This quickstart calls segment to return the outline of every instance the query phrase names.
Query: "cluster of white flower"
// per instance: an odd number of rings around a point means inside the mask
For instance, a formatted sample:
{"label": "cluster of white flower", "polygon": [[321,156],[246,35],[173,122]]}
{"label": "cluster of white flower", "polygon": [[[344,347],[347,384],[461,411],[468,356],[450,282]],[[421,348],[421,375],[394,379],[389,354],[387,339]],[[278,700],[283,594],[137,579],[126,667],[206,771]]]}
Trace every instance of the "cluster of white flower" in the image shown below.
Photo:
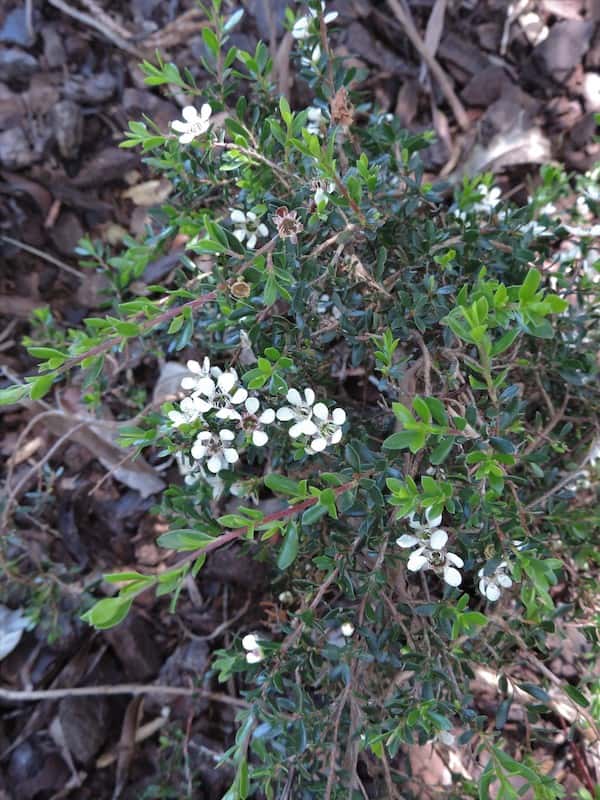
{"label": "cluster of white flower", "polygon": [[269,440],[268,427],[276,422],[293,422],[288,431],[291,438],[295,440],[304,437],[305,453],[312,454],[322,452],[326,447],[340,443],[347,414],[342,408],[335,408],[331,413],[323,402],[315,403],[315,392],[307,387],[302,395],[295,389],[290,389],[286,395],[287,403],[276,411],[272,408],[262,408],[258,398],[250,395],[240,383],[235,369],[224,370],[212,365],[207,357],[202,363],[192,360],[187,362],[188,375],[181,380],[181,388],[190,393],[180,401],[178,407],[168,412],[168,419],[175,429],[198,423],[203,427],[195,435],[189,454],[178,454],[177,461],[188,485],[207,476],[205,470],[213,477],[237,463],[240,457],[239,448],[251,443],[254,447],[264,447]]}
{"label": "cluster of white flower", "polygon": [[310,440],[306,446],[306,452],[310,454],[321,452],[331,445],[337,444],[341,441],[343,425],[346,421],[346,412],[341,408],[335,408],[331,413],[324,403],[315,403],[315,392],[310,388],[305,388],[303,397],[298,390],[291,388],[286,395],[287,402],[291,405],[285,406],[277,410],[277,419],[286,422],[293,422],[288,431],[291,438],[296,439],[304,435]]}
{"label": "cluster of white flower", "polygon": [[463,221],[467,220],[468,212],[472,212],[478,214],[492,214],[501,202],[501,189],[497,187],[488,188],[485,184],[480,184],[477,188],[480,198],[475,202],[470,204],[467,210],[457,209],[453,212],[455,216]]}
{"label": "cluster of white flower", "polygon": [[451,586],[456,587],[462,583],[462,576],[459,570],[464,566],[463,560],[457,555],[446,550],[448,538],[447,532],[439,527],[442,518],[441,514],[433,516],[428,508],[425,515],[426,522],[422,523],[416,520],[414,513],[409,516],[409,524],[415,534],[405,534],[398,538],[396,542],[400,547],[406,548],[417,547],[410,555],[407,565],[408,570],[416,572],[425,569],[429,569],[442,572],[444,581]]}
{"label": "cluster of white flower", "polygon": [[[446,549],[448,533],[439,526],[442,520],[441,513],[434,517],[428,508],[425,513],[425,522],[419,522],[412,513],[409,517],[409,525],[413,530],[413,534],[404,534],[396,540],[396,544],[403,548],[416,548],[410,554],[406,568],[414,573],[428,568],[442,573],[444,581],[452,587],[458,587],[462,581],[460,570],[464,565],[463,559]],[[506,561],[502,561],[491,571],[487,573],[484,566],[478,572],[480,593],[488,600],[494,602],[500,598],[502,590],[512,587],[512,580],[507,573],[509,567]]]}
{"label": "cluster of white flower", "polygon": [[[292,29],[292,37],[298,40],[303,40],[308,38],[312,35],[319,35],[318,24],[314,24],[318,17],[318,12],[309,8],[309,14],[298,18],[295,23]],[[321,48],[319,43],[316,43],[312,51],[309,63],[316,64],[320,60],[321,54]],[[324,13],[323,20],[326,25],[334,21],[338,16],[338,12],[334,11],[332,12]],[[325,3],[321,2],[321,9],[323,13],[325,10]]]}

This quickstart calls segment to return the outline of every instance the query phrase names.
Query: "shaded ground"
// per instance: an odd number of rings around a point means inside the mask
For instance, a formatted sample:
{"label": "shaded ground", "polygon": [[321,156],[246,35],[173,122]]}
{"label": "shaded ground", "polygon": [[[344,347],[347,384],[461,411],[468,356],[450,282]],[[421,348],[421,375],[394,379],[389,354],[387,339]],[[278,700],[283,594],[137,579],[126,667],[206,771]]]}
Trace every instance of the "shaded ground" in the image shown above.
{"label": "shaded ground", "polygon": [[[79,5],[52,0],[41,8],[8,2],[0,19],[0,301],[0,363],[6,376],[30,374],[33,364],[18,340],[29,331],[32,313],[49,305],[58,324],[74,324],[98,311],[102,286],[80,276],[72,251],[85,232],[117,248],[125,236],[142,236],[148,208],[168,186],[152,184],[137,152],[117,148],[127,121],[148,114],[165,130],[185,100],[145,86],[137,62],[158,49],[181,66],[190,67],[200,86],[205,79],[201,69],[203,15],[188,3],[134,0],[126,6],[82,0]],[[0,664],[0,684],[19,689],[158,682],[181,688],[202,680],[213,648],[225,645],[240,619],[246,627],[276,610],[262,602],[268,578],[250,558],[217,552],[181,602],[177,618],[144,596],[125,625],[99,635],[77,620],[83,597],[104,570],[129,566],[156,567],[163,556],[154,543],[164,524],[150,509],[162,478],[150,467],[128,466],[101,427],[61,442],[61,415],[47,416],[29,430],[27,424],[46,409],[37,407],[2,409],[0,451],[15,505],[17,533],[7,538],[4,557],[19,564],[1,599],[12,607],[34,604],[42,620]],[[599,158],[592,113],[600,110],[600,4],[592,0],[536,0],[527,4],[488,0],[448,3],[417,0],[410,2],[413,22],[458,97],[458,118],[436,82],[433,87],[421,59],[388,4],[339,0],[335,49],[372,73],[362,87],[384,111],[397,114],[411,130],[435,129],[439,140],[424,154],[430,174],[456,177],[463,172],[495,170],[503,190],[524,201],[539,164],[555,159],[571,169],[586,170]],[[228,684],[219,698],[147,696],[142,711],[139,697],[66,698],[27,706],[2,699],[0,797],[26,799],[68,796],[83,798],[219,797],[227,784],[227,769],[215,770],[215,758],[232,742],[237,686]],[[282,24],[284,4],[276,0],[250,0],[232,43],[252,51],[259,37],[269,42],[277,64],[277,81],[296,107],[311,102],[306,87],[294,80]],[[132,354],[130,363],[119,365],[125,380],[155,381],[156,364],[143,353]],[[158,281],[174,263],[169,253],[146,269],[147,282]],[[60,399],[65,415],[77,412],[80,392],[68,389]],[[124,416],[117,395],[107,400],[114,414]],[[160,787],[174,786],[172,794],[159,794]],[[210,679],[204,688],[219,690]],[[161,747],[157,731],[167,736]]]}

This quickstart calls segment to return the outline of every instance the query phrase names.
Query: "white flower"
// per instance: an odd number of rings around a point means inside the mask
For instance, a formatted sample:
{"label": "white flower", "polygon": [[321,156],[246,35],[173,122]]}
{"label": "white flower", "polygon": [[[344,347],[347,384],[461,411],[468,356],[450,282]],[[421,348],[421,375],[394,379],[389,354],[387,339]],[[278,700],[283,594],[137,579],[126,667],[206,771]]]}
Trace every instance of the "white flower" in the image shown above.
{"label": "white flower", "polygon": [[216,381],[211,377],[200,378],[197,383],[195,391],[195,401],[202,413],[206,413],[212,409],[217,409],[216,417],[220,419],[235,420],[241,420],[241,414],[232,407],[242,403],[249,397],[246,389],[238,386],[238,376],[236,371],[232,369],[219,374]]}
{"label": "white flower", "polygon": [[340,630],[343,636],[348,638],[352,636],[355,630],[354,625],[349,621],[344,621],[340,627]]}
{"label": "white flower", "polygon": [[315,399],[315,392],[310,388],[305,388],[304,393],[304,399],[296,389],[292,388],[287,393],[286,398],[290,406],[285,406],[277,410],[277,419],[281,421],[295,421],[288,431],[291,438],[297,438],[301,435],[313,436],[318,433],[318,428],[312,419],[313,413],[313,406]]}
{"label": "white flower", "polygon": [[[312,21],[318,17],[318,13],[314,9],[309,9],[309,14],[298,18],[292,29],[292,36],[297,39],[303,39],[307,38],[312,34],[310,29]],[[338,12],[333,11],[324,15],[324,21],[326,25],[333,21],[338,17]],[[323,12],[325,9],[325,3],[323,1],[320,6]]]}
{"label": "white flower", "polygon": [[332,316],[336,320],[341,318],[342,313],[337,306],[333,305],[329,294],[325,293],[320,296],[316,306],[316,313],[319,315],[325,315],[329,309]]}
{"label": "white flower", "polygon": [[173,410],[168,413],[168,417],[176,428],[184,424],[190,424],[201,418],[206,409],[203,401],[199,398],[195,396],[190,396],[182,399],[179,405],[179,410]]}
{"label": "white flower", "polygon": [[317,206],[322,202],[328,203],[328,195],[332,193],[335,189],[335,184],[332,182],[328,182],[324,180],[316,180],[312,182],[312,187],[314,191],[314,202]]}
{"label": "white flower", "polygon": [[189,360],[186,365],[188,370],[192,374],[183,378],[181,382],[181,388],[185,390],[195,391],[198,387],[200,380],[210,376],[217,377],[221,374],[222,370],[218,367],[211,367],[209,357],[204,357],[202,364],[195,360]]}
{"label": "white flower", "polygon": [[425,569],[431,569],[442,572],[444,581],[451,586],[455,587],[460,585],[462,578],[459,568],[464,566],[463,560],[457,555],[444,549],[449,538],[446,531],[436,527],[441,520],[441,515],[432,519],[428,519],[429,528],[411,519],[410,523],[417,535],[403,535],[395,542],[402,547],[412,547],[419,545],[410,555],[407,565],[407,570],[415,572]]}
{"label": "white flower", "polygon": [[313,420],[317,426],[318,430],[316,435],[307,447],[305,452],[312,454],[322,452],[327,446],[337,444],[342,440],[342,428],[346,420],[346,412],[341,408],[336,408],[332,411],[330,419],[329,410],[324,403],[316,403],[313,408]]}
{"label": "white flower", "polygon": [[217,435],[209,431],[203,431],[199,433],[191,449],[191,457],[197,461],[206,461],[206,466],[211,473],[215,474],[235,463],[239,460],[239,454],[231,445],[236,436],[232,431],[225,429],[221,429]]}
{"label": "white flower", "polygon": [[194,106],[186,106],[182,110],[183,121],[177,120],[171,122],[171,128],[180,133],[179,140],[180,144],[187,144],[193,141],[197,137],[201,135],[207,131],[210,125],[210,118],[212,111],[211,105],[204,103],[201,108],[199,113]]}
{"label": "white flower", "polygon": [[491,602],[495,602],[500,598],[503,588],[510,588],[512,585],[512,580],[506,573],[508,566],[507,562],[502,561],[491,574],[485,575],[485,568],[483,567],[478,571],[479,583],[479,592]]}
{"label": "white flower", "polygon": [[309,133],[317,136],[321,134],[321,125],[323,118],[322,110],[318,107],[314,106],[309,106],[307,110],[308,114],[308,119],[306,129]]}
{"label": "white flower", "polygon": [[264,426],[271,424],[275,421],[276,416],[274,409],[268,408],[259,413],[259,409],[260,405],[258,399],[254,397],[248,397],[245,402],[246,416],[245,414],[242,420],[243,429],[252,433],[252,442],[254,446],[262,447],[268,442],[269,438],[268,434],[264,431]]}
{"label": "white flower", "polygon": [[[426,543],[430,539],[436,534],[442,534],[446,537],[441,547],[443,547],[447,538],[447,534],[445,530],[439,528],[442,519],[442,515],[433,516],[431,508],[427,508],[425,514],[425,524],[415,520],[415,513],[409,514],[409,525],[416,532],[413,534],[404,534],[395,541],[401,547],[406,548]],[[439,537],[435,537],[434,541],[440,541]]]}
{"label": "white flower", "polygon": [[253,250],[256,245],[258,237],[264,237],[268,236],[268,228],[264,223],[260,223],[257,214],[251,211],[246,212],[236,209],[231,209],[230,217],[235,226],[233,234],[240,243],[247,239],[247,245],[248,249]]}
{"label": "white flower", "polygon": [[258,663],[264,659],[264,653],[255,634],[246,634],[242,640],[242,646],[246,651],[246,659],[247,663],[252,664]]}

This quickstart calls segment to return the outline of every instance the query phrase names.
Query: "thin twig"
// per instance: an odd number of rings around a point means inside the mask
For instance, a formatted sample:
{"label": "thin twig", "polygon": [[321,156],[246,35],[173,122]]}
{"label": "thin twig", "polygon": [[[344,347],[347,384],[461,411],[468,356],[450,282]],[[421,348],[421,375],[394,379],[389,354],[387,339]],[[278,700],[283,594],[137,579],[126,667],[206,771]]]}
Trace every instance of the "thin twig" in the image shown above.
{"label": "thin twig", "polygon": [[82,281],[86,280],[86,276],[79,271],[51,255],[48,254],[32,246],[8,236],[2,235],[1,234],[0,239],[32,254],[37,256],[74,276],[79,280]]}
{"label": "thin twig", "polygon": [[438,62],[430,53],[412,21],[402,6],[399,0],[387,0],[397,19],[403,27],[412,44],[426,63],[441,89],[452,110],[457,121],[462,130],[468,130],[470,126],[469,118],[457,95],[454,91],[446,74]]}
{"label": "thin twig", "polygon": [[48,0],[49,4],[85,25],[91,28],[99,34],[112,42],[116,46],[139,59],[143,59],[144,56],[142,52],[113,30],[110,30],[90,15],[86,13],[73,8],[68,3],[63,0]]}
{"label": "thin twig", "polygon": [[88,686],[84,687],[70,687],[42,690],[13,690],[0,688],[0,700],[23,702],[52,700],[70,697],[121,695],[128,695],[163,694],[177,696],[197,696],[227,705],[248,708],[252,705],[241,698],[233,698],[223,693],[213,692],[199,688],[178,687],[156,684],[118,684],[112,685]]}
{"label": "thin twig", "polygon": [[324,796],[324,800],[330,800],[333,789],[334,782],[336,778],[336,766],[338,749],[337,745],[337,741],[339,730],[340,721],[350,692],[351,684],[347,683],[340,698],[334,721],[332,743],[332,747],[329,764],[329,772]]}

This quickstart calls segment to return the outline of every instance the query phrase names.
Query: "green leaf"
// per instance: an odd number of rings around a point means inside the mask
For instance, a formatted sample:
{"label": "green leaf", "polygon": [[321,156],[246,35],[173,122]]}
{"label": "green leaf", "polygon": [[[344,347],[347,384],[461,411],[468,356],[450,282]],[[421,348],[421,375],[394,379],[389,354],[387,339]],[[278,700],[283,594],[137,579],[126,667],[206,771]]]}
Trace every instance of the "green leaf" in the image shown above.
{"label": "green leaf", "polygon": [[442,437],[430,456],[430,462],[434,465],[440,465],[445,461],[451,451],[455,441],[453,436],[446,437]]}
{"label": "green leaf", "polygon": [[219,517],[218,520],[219,524],[225,527],[234,529],[238,528],[247,527],[251,521],[239,515],[233,514],[230,514]]}
{"label": "green leaf", "polygon": [[590,704],[590,702],[581,691],[577,688],[569,684],[565,684],[563,687],[564,692],[573,700],[582,707],[588,707]]}
{"label": "green leaf", "polygon": [[45,396],[50,389],[56,376],[56,373],[51,373],[39,377],[32,382],[31,387],[30,396],[32,400],[38,400]]}
{"label": "green leaf", "polygon": [[284,476],[273,473],[266,475],[264,482],[265,486],[275,493],[285,494],[294,497],[303,497],[304,493],[302,492],[300,483]]}
{"label": "green leaf", "polygon": [[524,302],[531,301],[535,295],[541,280],[541,276],[538,270],[532,267],[529,271],[523,283],[519,289],[519,301]]}
{"label": "green leaf", "polygon": [[99,601],[81,617],[85,621],[96,628],[101,630],[113,627],[125,619],[132,605],[133,598],[125,598],[118,597],[114,598],[105,598]]}
{"label": "green leaf", "polygon": [[28,352],[35,358],[42,360],[56,359],[61,363],[56,365],[59,366],[67,359],[67,355],[53,348],[45,347],[28,347]]}
{"label": "green leaf", "polygon": [[317,521],[328,513],[327,508],[318,503],[305,510],[302,516],[301,520],[303,525],[310,525]]}
{"label": "green leaf", "polygon": [[31,387],[28,385],[14,385],[0,390],[0,406],[10,405],[18,402],[28,396],[29,396]]}
{"label": "green leaf", "polygon": [[215,537],[205,533],[196,531],[192,529],[178,529],[180,530],[170,531],[158,537],[157,542],[161,547],[183,551],[195,550],[214,540]]}
{"label": "green leaf", "polygon": [[202,38],[205,45],[215,59],[217,58],[220,46],[219,41],[215,33],[208,27],[204,27],[202,30]]}
{"label": "green leaf", "polygon": [[299,540],[297,526],[292,523],[288,527],[288,529],[284,539],[283,544],[278,556],[277,565],[280,570],[285,570],[293,563],[297,556],[299,547]]}

